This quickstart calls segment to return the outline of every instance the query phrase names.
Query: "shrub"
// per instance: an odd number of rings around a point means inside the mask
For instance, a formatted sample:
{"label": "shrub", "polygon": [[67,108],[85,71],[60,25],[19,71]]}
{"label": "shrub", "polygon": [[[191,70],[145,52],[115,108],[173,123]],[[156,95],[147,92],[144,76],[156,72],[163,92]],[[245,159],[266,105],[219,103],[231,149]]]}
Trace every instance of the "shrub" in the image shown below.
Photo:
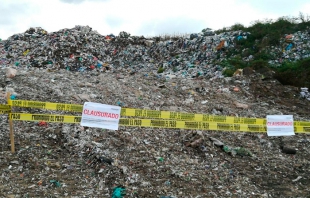
{"label": "shrub", "polygon": [[234,73],[236,70],[241,68],[242,69],[246,67],[247,65],[247,63],[243,61],[240,57],[234,57],[236,58],[232,58],[224,61],[220,63],[220,66],[224,68],[227,68],[223,71],[223,75],[227,77],[231,77]]}
{"label": "shrub", "polygon": [[310,87],[310,57],[306,59],[294,62],[285,62],[279,67],[275,68],[276,72],[276,79],[280,81],[283,84],[287,85],[291,85],[303,87]]}
{"label": "shrub", "polygon": [[260,59],[258,60],[254,60],[250,62],[250,66],[253,67],[254,70],[257,70],[262,68],[267,67],[269,66],[268,62],[265,60]]}
{"label": "shrub", "polygon": [[230,69],[226,69],[223,71],[223,75],[226,77],[232,77],[235,71],[235,70]]}
{"label": "shrub", "polygon": [[244,31],[246,29],[245,26],[239,23],[237,23],[235,24],[230,27],[231,31],[236,31],[240,30]]}

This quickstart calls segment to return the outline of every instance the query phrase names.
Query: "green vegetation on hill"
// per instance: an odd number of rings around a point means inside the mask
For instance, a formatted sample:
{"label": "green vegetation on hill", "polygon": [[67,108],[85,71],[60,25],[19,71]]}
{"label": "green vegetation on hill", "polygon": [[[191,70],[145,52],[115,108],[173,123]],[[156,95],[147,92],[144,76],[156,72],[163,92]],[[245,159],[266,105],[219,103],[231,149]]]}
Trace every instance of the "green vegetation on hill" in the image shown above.
{"label": "green vegetation on hill", "polygon": [[275,77],[283,84],[288,85],[292,85],[300,87],[310,87],[310,58],[309,58],[294,62],[286,62],[282,64],[282,66],[277,68],[276,71],[276,75]]}
{"label": "green vegetation on hill", "polygon": [[[268,67],[275,71],[275,78],[279,80],[283,84],[291,85],[300,87],[305,86],[310,87],[310,57],[299,61],[290,62],[284,61],[279,67],[275,67],[267,62],[273,59],[274,55],[270,53],[269,48],[272,46],[280,48],[280,42],[284,37],[285,35],[294,33],[300,31],[310,30],[310,20],[309,16],[305,17],[301,12],[298,17],[282,17],[274,21],[273,20],[255,21],[250,27],[246,27],[238,23],[228,28],[224,28],[215,32],[218,34],[229,31],[236,31],[249,32],[247,39],[235,40],[236,47],[227,51],[227,59],[219,64],[226,68],[223,75],[232,76],[236,69],[248,67]],[[253,55],[253,60],[244,61],[249,55]]]}

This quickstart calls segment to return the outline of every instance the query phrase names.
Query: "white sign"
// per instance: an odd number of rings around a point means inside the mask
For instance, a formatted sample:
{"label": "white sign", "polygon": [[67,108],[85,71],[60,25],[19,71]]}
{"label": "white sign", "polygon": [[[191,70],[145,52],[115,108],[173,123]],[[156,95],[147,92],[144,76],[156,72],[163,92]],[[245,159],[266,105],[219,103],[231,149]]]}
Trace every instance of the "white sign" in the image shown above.
{"label": "white sign", "polygon": [[267,115],[266,120],[267,118],[267,132],[268,136],[286,136],[295,135],[294,130],[294,124],[293,115]]}
{"label": "white sign", "polygon": [[120,117],[121,107],[117,106],[103,104],[90,102],[85,102],[83,108],[82,116],[81,121],[81,126],[95,127],[109,129],[114,130],[118,130],[119,122]]}

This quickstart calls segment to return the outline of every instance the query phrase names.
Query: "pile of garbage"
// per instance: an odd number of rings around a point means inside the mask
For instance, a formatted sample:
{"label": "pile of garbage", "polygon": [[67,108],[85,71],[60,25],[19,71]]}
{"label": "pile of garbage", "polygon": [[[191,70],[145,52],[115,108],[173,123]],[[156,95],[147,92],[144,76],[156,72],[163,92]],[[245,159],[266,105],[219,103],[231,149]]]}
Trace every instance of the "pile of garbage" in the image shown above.
{"label": "pile of garbage", "polygon": [[280,46],[270,46],[268,51],[272,57],[269,63],[276,66],[280,66],[283,61],[295,61],[303,59],[308,58],[310,57],[310,33],[309,29],[304,31],[299,31],[293,34],[287,34],[282,37],[284,38],[279,38],[280,40]]}
{"label": "pile of garbage", "polygon": [[[0,125],[0,194],[7,197],[110,197],[114,198],[131,197],[160,197],[165,198],[188,197],[305,197],[310,194],[309,139],[308,134],[299,134],[287,137],[269,137],[261,133],[248,133],[224,131],[209,131],[137,127],[121,127],[116,131],[97,128],[82,127],[78,124],[14,121],[14,129],[16,153],[12,154],[10,150],[8,115],[0,114]],[[234,76],[225,78],[222,74],[223,69],[214,60],[224,60],[228,49],[233,49],[235,40],[247,39],[250,33],[238,31],[216,34],[209,29],[204,29],[201,33],[180,37],[162,37],[146,38],[142,36],[133,36],[123,31],[117,36],[112,34],[103,36],[87,26],[77,26],[73,28],[50,33],[40,28],[31,28],[24,33],[14,35],[0,43],[0,104],[6,104],[6,94],[11,92],[11,101],[16,99],[77,104],[93,102],[132,108],[194,113],[253,118],[264,118],[268,115],[294,115],[295,120],[306,121],[310,120],[309,94],[308,89],[282,85],[277,81],[254,72],[244,76],[245,70],[238,70]],[[33,114],[53,114],[70,115],[70,112],[14,107],[13,112],[25,112]],[[304,39],[303,51],[295,52],[293,47],[275,55],[281,57],[283,53],[303,53],[307,55],[308,40]],[[297,42],[296,37],[287,37],[293,42]]]}
{"label": "pile of garbage", "polygon": [[[224,69],[217,64],[225,59],[227,50],[234,48],[237,41],[247,38],[250,34],[249,32],[235,31],[221,33],[217,35],[209,28],[204,29],[199,33],[195,33],[183,36],[166,36],[146,38],[143,36],[133,36],[126,32],[120,32],[118,36],[112,34],[104,36],[93,30],[88,26],[76,26],[71,29],[63,29],[56,32],[49,33],[45,30],[41,28],[30,28],[24,33],[13,35],[6,40],[0,41],[0,65],[5,66],[15,65],[21,67],[39,67],[57,69],[61,68],[72,71],[82,71],[96,70],[100,72],[104,72],[109,69],[118,72],[125,72],[133,74],[137,72],[142,72],[146,73],[153,71],[164,77],[169,78],[177,76],[184,77],[189,77],[222,78],[222,70]],[[269,51],[272,58],[269,63],[278,66],[285,60],[289,60],[293,61],[310,56],[310,34],[306,31],[302,32],[300,31],[296,33],[285,35],[281,42],[281,46],[271,46]],[[249,55],[245,60],[249,60],[253,59],[253,55]]]}
{"label": "pile of garbage", "polygon": [[[0,167],[2,171],[0,178],[0,194],[6,197],[134,197],[225,197],[229,196],[248,197],[290,197],[294,196],[305,197],[310,193],[309,153],[310,147],[308,134],[299,134],[287,137],[270,137],[262,133],[173,129],[120,126],[117,131],[81,126],[77,124],[44,122],[14,121],[15,154],[11,154],[8,118],[6,114],[0,114]],[[95,71],[85,72],[73,72],[65,70],[55,70],[32,67],[28,68],[13,66],[13,68],[1,68],[0,104],[6,104],[6,92],[11,92],[11,99],[81,104],[87,101],[132,108],[208,114],[252,118],[263,118],[267,115],[294,115],[295,120],[309,121],[309,101],[298,98],[299,90],[289,86],[284,86],[272,80],[261,80],[261,74],[250,78],[240,75],[208,81],[204,79],[174,78],[167,80],[160,79],[155,75],[114,73],[110,70],[100,73]],[[71,115],[71,112],[15,107],[12,112],[21,112],[35,114],[52,114]]]}
{"label": "pile of garbage", "polygon": [[15,65],[21,67],[39,67],[55,69],[61,68],[72,71],[77,71],[96,70],[102,72],[109,70],[119,70],[130,73],[155,71],[168,76],[173,75],[186,77],[205,76],[210,78],[215,77],[222,77],[220,72],[222,68],[212,62],[217,58],[223,58],[225,49],[234,47],[234,39],[245,39],[248,33],[236,32],[225,33],[218,35],[214,34],[210,29],[204,29],[200,34],[192,34],[186,37],[172,37],[168,36],[149,38],[133,36],[125,32],[120,32],[119,37],[112,34],[105,36],[101,35],[87,26],[77,26],[71,29],[63,29],[57,32],[53,32],[49,33],[41,28],[31,28],[24,33],[14,35],[0,42],[0,65],[5,66]]}

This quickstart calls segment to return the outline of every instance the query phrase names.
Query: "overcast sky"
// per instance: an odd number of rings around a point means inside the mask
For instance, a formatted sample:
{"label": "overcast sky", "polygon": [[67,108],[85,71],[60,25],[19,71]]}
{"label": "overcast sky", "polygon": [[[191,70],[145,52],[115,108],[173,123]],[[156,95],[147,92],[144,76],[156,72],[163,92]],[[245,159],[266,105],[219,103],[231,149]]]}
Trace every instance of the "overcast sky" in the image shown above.
{"label": "overcast sky", "polygon": [[0,0],[0,38],[5,39],[14,34],[24,32],[31,27],[41,27],[49,32],[57,31],[64,28],[72,28],[76,25],[87,25],[98,31],[100,34],[105,35],[112,33],[118,35],[120,31],[125,31],[131,33],[131,35],[157,36],[167,34],[173,34],[196,33],[207,27],[215,30],[230,26],[237,23],[249,26],[253,21],[267,19],[276,19],[283,16],[298,16],[300,12],[307,16],[310,15],[310,0],[207,0]]}

